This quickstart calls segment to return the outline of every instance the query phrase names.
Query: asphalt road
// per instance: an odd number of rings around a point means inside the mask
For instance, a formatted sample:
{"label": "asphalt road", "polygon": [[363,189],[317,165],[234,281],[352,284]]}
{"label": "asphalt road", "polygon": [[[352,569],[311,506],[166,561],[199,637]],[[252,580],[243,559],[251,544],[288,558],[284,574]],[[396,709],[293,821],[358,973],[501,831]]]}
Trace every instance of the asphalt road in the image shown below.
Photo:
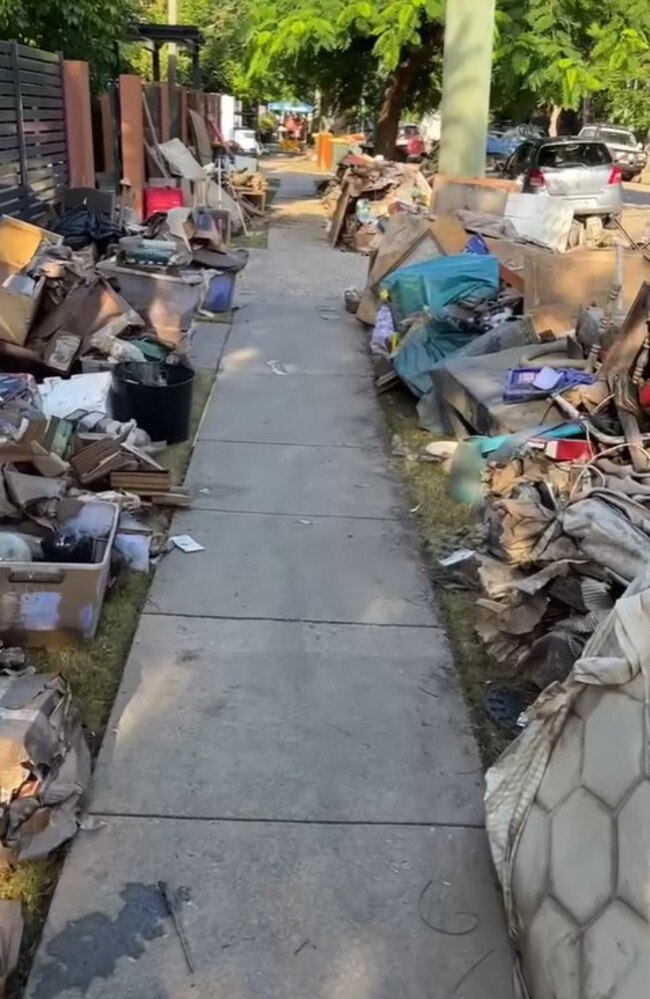
{"label": "asphalt road", "polygon": [[624,201],[625,205],[631,205],[650,206],[650,185],[644,184],[638,184],[628,183],[623,185],[624,189]]}

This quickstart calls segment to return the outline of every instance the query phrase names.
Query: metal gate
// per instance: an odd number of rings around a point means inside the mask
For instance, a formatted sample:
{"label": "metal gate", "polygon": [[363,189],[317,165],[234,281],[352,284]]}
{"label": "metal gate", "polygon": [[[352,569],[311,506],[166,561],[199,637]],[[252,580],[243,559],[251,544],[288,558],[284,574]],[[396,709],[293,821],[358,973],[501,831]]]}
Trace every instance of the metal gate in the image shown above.
{"label": "metal gate", "polygon": [[39,219],[51,212],[68,180],[68,167],[62,70],[62,57],[58,54],[48,53],[12,42],[0,42],[0,214],[15,215],[27,220]]}

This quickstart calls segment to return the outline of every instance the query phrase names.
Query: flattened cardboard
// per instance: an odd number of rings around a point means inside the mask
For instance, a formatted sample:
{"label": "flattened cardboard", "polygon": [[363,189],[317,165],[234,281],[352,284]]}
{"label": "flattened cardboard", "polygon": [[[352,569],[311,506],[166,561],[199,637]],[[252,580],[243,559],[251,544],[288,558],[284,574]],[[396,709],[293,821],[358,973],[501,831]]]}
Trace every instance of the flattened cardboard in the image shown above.
{"label": "flattened cardboard", "polygon": [[435,214],[443,215],[459,209],[489,213],[503,216],[508,192],[516,192],[521,188],[516,182],[499,179],[479,178],[465,178],[453,177],[437,174],[434,180],[433,186],[432,209]]}
{"label": "flattened cardboard", "polygon": [[0,220],[0,339],[21,346],[25,343],[45,287],[45,278],[39,278],[26,294],[10,288],[11,279],[25,269],[37,254],[41,244],[45,241],[53,245],[61,242],[61,237],[51,233],[34,225],[4,215]]}
{"label": "flattened cardboard", "polygon": [[[527,252],[525,256],[525,285],[524,310],[533,316],[535,328],[540,332],[541,326],[535,317],[540,314],[539,310],[544,307],[544,323],[555,313],[560,325],[558,333],[566,332],[566,327],[575,328],[581,307],[593,305],[605,306],[610,288],[616,277],[616,252],[614,248],[595,249],[578,248],[561,255],[546,253],[531,254]],[[650,263],[640,251],[623,250],[623,286],[622,295],[625,308],[631,307],[643,282],[650,281]]]}
{"label": "flattened cardboard", "polygon": [[[0,782],[5,792],[5,799],[2,805],[2,843],[5,859],[12,862],[29,860],[45,856],[77,832],[77,820],[90,780],[90,756],[66,682],[60,675],[43,674],[0,677]],[[2,971],[5,963],[5,941],[2,933]],[[10,947],[8,957],[14,952]]]}
{"label": "flattened cardboard", "polygon": [[125,316],[128,321],[128,325],[140,328],[145,325],[143,319],[111,285],[100,277],[93,280],[90,284],[80,283],[73,288],[59,307],[37,321],[32,331],[30,341],[47,340],[59,331],[80,336],[85,341],[115,318]]}

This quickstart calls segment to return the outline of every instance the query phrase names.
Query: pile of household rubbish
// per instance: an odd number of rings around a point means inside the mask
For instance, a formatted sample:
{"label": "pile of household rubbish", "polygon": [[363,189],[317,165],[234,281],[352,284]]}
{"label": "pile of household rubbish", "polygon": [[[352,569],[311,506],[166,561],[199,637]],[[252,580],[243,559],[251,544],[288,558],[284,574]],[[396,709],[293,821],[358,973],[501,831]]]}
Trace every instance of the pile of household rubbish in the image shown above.
{"label": "pile of household rubbish", "polygon": [[477,505],[484,532],[484,549],[452,561],[449,570],[480,588],[477,628],[491,655],[506,666],[526,671],[541,686],[565,676],[595,625],[650,554],[650,446],[650,336],[646,324],[650,266],[642,250],[621,243],[594,250],[587,247],[561,254],[474,231],[463,210],[429,218],[399,214],[390,220],[371,259],[366,289],[346,292],[346,307],[370,328],[370,348],[377,361],[377,387],[383,393],[402,383],[415,396],[420,425],[438,436],[455,438],[449,485],[456,499]]}
{"label": "pile of household rubbish", "polygon": [[0,217],[0,365],[42,374],[67,374],[74,370],[95,371],[121,360],[163,360],[172,352],[187,348],[187,335],[197,308],[213,314],[231,309],[236,275],[247,263],[246,250],[229,250],[218,211],[207,208],[178,208],[152,214],[144,225],[118,219],[83,202],[67,211],[47,230],[11,217]]}
{"label": "pile of household rubbish", "polygon": [[137,510],[188,506],[191,499],[156,457],[163,448],[189,437],[194,374],[187,352],[196,310],[221,311],[231,307],[236,274],[247,262],[245,250],[228,252],[210,208],[178,209],[156,214],[126,234],[120,222],[83,203],[65,213],[51,231],[8,217],[0,218],[0,258],[4,275],[0,295],[0,465],[0,638],[23,644],[57,633],[88,638],[94,636],[115,552],[136,569],[148,570],[153,533],[133,519]]}
{"label": "pile of household rubbish", "polygon": [[[322,185],[322,200],[331,245],[371,255],[378,250],[391,219],[400,214],[433,218],[454,216],[466,230],[489,245],[491,240],[534,247],[548,252],[563,253],[582,247],[596,248],[611,246],[620,241],[632,249],[650,243],[650,224],[644,210],[626,209],[622,218],[608,220],[598,216],[575,218],[569,201],[522,193],[517,182],[498,179],[469,181],[436,174],[433,159],[419,164],[401,163],[351,152],[342,158],[334,178]],[[500,256],[508,250],[502,245]]]}
{"label": "pile of household rubbish", "polygon": [[[164,510],[191,505],[189,493],[176,483],[161,451],[189,437],[195,372],[188,357],[195,314],[229,311],[237,275],[247,262],[246,251],[229,249],[219,210],[207,206],[156,212],[141,226],[121,213],[104,212],[82,200],[46,229],[9,217],[0,218],[0,696],[3,746],[0,854],[10,862],[44,856],[75,832],[90,769],[88,753],[66,684],[58,675],[37,675],[27,659],[24,648],[95,637],[107,588],[122,567],[144,572],[177,540],[181,548],[186,538],[164,540]],[[0,938],[14,924],[12,912],[0,914]],[[6,940],[0,946],[0,981],[5,964]]]}
{"label": "pile of household rubbish", "polygon": [[339,165],[336,179],[325,185],[322,195],[322,204],[328,218],[328,237],[332,246],[341,245],[358,252],[367,253],[374,249],[385,224],[390,217],[399,213],[420,214],[428,211],[432,193],[431,185],[419,165],[395,162],[351,153],[344,157]]}
{"label": "pile of household rubbish", "polygon": [[[649,821],[646,807],[624,829],[605,817],[619,846],[592,833],[606,805],[612,813],[640,780],[647,799],[649,773],[641,747],[647,742],[649,597],[647,568],[650,563],[650,260],[645,251],[650,212],[634,209],[592,245],[554,246],[545,198],[517,209],[535,221],[538,236],[524,236],[492,203],[490,219],[484,202],[501,198],[506,209],[510,193],[459,181],[442,190],[451,207],[430,217],[399,214],[388,221],[370,261],[366,288],[346,291],[346,307],[366,325],[380,392],[406,387],[414,398],[420,426],[436,436],[418,452],[396,438],[395,451],[414,460],[445,461],[451,496],[475,509],[471,546],[441,556],[441,571],[450,584],[470,588],[476,595],[475,629],[503,683],[486,685],[485,707],[492,719],[519,736],[487,776],[487,825],[513,933],[519,944],[530,995],[570,995],[590,929],[586,918],[560,940],[548,926],[567,927],[575,912],[566,870],[584,870],[584,885],[574,887],[584,900],[593,870],[606,871],[611,857],[628,850],[630,869],[645,870]],[[603,874],[608,884],[593,906],[611,903],[612,919],[629,897],[625,879]],[[608,933],[620,953],[637,954],[634,926],[618,922]],[[630,974],[639,987],[610,994],[642,996],[646,987],[640,957]],[[583,229],[596,233],[602,227],[587,219]],[[602,976],[587,997],[600,994]],[[552,824],[553,850],[547,848]]]}

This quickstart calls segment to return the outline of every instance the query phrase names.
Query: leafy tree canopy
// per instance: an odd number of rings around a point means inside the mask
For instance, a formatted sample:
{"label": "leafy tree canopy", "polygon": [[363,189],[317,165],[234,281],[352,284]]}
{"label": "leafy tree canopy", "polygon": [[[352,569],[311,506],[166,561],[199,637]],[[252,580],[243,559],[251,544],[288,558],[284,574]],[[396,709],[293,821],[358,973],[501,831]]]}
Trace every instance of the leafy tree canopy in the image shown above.
{"label": "leafy tree canopy", "polygon": [[116,75],[116,43],[124,38],[131,23],[137,19],[135,0],[34,0],[0,0],[0,37],[38,47],[47,51],[61,51],[65,57],[89,61],[95,84],[101,86]]}
{"label": "leafy tree canopy", "polygon": [[495,62],[494,101],[501,107],[509,105],[520,111],[523,105],[554,105],[576,110],[589,98],[597,115],[640,127],[650,125],[650,4],[645,0],[525,0],[499,0]]}

